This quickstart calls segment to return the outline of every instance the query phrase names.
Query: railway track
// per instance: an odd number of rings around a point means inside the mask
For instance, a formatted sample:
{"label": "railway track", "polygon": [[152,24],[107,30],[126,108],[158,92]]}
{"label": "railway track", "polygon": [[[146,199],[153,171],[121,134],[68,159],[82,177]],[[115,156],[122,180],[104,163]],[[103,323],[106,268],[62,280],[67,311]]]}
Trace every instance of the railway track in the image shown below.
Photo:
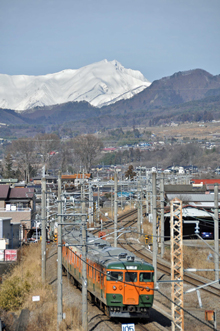
{"label": "railway track", "polygon": [[[127,241],[125,245],[120,242],[121,247],[128,249],[134,251],[137,256],[152,264],[152,256],[150,256],[150,253],[144,252],[146,253],[139,252],[141,251],[136,249],[129,243]],[[199,286],[205,285],[206,283],[210,281],[210,280],[203,281],[197,277],[193,275],[190,275],[190,273],[185,273],[184,276],[184,281],[187,283],[192,285],[196,287]],[[172,274],[171,273],[171,268],[163,262],[162,262],[160,258],[158,258],[157,261],[157,266],[158,270],[168,275]],[[220,289],[217,288],[211,285],[208,287],[202,289],[210,294],[220,297]]]}
{"label": "railway track", "polygon": [[[134,216],[137,215],[137,209],[134,209],[118,217],[117,222],[120,223],[125,220],[130,219],[128,218],[132,217],[132,219],[127,221],[127,222],[122,225],[125,226],[132,225],[136,222],[136,218],[138,218]],[[103,229],[106,229],[114,224],[114,220],[109,219],[109,220],[103,223]],[[101,227],[100,226],[97,230],[93,230],[92,233],[94,234],[98,233],[101,229]]]}
{"label": "railway track", "polygon": [[135,330],[137,331],[141,330],[139,331],[158,331],[167,330],[166,328],[162,327],[159,323],[155,322],[148,322],[150,323],[146,325],[148,326],[143,325],[139,323],[136,325],[135,326]]}
{"label": "railway track", "polygon": [[[193,275],[188,272],[184,272],[184,281],[188,284],[192,285],[196,287],[205,285],[207,283],[211,280],[207,280],[203,281],[200,277],[196,276]],[[145,251],[144,255],[141,251],[145,248],[141,248],[140,250],[135,249],[132,245],[127,242],[124,244],[120,242],[121,246],[126,249],[133,250],[137,256],[152,264],[152,254]],[[158,257],[157,262],[157,267],[159,271],[167,275],[171,275],[171,269],[169,265],[169,262],[165,261]],[[219,289],[214,286],[210,285],[210,286],[203,288],[203,290],[210,294],[220,297],[220,289]],[[128,218],[137,214],[137,209],[128,212],[118,217],[118,222],[120,222]],[[135,223],[136,217],[123,224],[123,226],[127,226]],[[105,223],[105,228],[108,228],[108,226],[113,224],[113,220],[112,222]],[[99,230],[95,231],[98,232]]]}

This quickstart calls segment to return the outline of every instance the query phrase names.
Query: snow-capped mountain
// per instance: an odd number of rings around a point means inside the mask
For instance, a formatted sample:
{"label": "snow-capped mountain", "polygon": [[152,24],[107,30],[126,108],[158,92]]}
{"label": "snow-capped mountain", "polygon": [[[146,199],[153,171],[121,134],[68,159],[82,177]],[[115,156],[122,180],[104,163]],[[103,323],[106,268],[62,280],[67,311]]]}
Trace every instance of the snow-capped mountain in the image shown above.
{"label": "snow-capped mountain", "polygon": [[72,101],[88,101],[92,106],[101,107],[110,104],[122,99],[127,99],[140,92],[151,84],[139,71],[124,68],[117,60],[111,61],[104,60],[96,63],[91,64],[76,70],[68,69],[57,73],[38,76],[16,75],[12,76],[4,74],[0,74],[0,108],[11,109],[15,110],[19,112],[39,106],[46,106],[65,103]]}

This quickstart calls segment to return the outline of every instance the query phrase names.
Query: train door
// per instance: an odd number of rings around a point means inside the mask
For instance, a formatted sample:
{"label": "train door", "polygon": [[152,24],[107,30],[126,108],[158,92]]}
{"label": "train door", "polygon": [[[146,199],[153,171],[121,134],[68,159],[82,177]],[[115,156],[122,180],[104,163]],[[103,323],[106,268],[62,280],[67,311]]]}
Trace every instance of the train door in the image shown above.
{"label": "train door", "polygon": [[138,285],[138,273],[136,272],[126,271],[125,274],[124,294],[124,299],[123,304],[130,305],[138,305],[139,303],[139,293],[137,285]]}
{"label": "train door", "polygon": [[101,298],[103,298],[104,286],[104,271],[102,268],[100,274],[101,289]]}
{"label": "train door", "polygon": [[95,291],[96,276],[96,266],[97,265],[93,264],[93,277],[92,275],[93,283],[93,291]]}

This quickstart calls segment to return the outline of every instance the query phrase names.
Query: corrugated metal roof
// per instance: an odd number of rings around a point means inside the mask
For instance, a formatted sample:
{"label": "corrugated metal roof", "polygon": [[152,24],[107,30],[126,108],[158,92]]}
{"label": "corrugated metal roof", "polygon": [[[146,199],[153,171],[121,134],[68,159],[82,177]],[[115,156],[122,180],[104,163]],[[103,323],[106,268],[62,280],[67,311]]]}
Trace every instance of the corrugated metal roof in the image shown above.
{"label": "corrugated metal roof", "polygon": [[[168,192],[167,197],[170,201],[176,197],[182,200],[193,202],[214,202],[214,194],[198,194],[182,193],[178,193],[174,194],[174,193],[169,194]],[[220,194],[218,194],[218,198],[220,201]]]}
{"label": "corrugated metal roof", "polygon": [[[191,207],[185,207],[187,208],[182,208],[182,217],[194,217],[209,218],[214,216],[214,214],[210,212],[209,212],[199,209]],[[167,217],[170,217],[170,213],[167,213],[163,216]],[[177,215],[180,213],[175,213],[175,215]]]}
{"label": "corrugated metal roof", "polygon": [[[189,202],[188,204],[194,207],[202,208],[206,208],[211,209],[209,208],[214,208],[214,201],[212,202]],[[218,206],[220,207],[220,202],[218,202]]]}
{"label": "corrugated metal roof", "polygon": [[170,192],[186,193],[187,192],[191,193],[195,192],[199,192],[204,193],[206,190],[206,186],[204,185],[201,187],[194,187],[191,185],[164,185],[164,189],[165,193]]}
{"label": "corrugated metal roof", "polygon": [[9,191],[10,185],[9,185],[4,184],[0,185],[0,199],[7,199]]}
{"label": "corrugated metal roof", "polygon": [[22,199],[33,198],[34,192],[34,188],[19,188],[15,187],[17,188],[11,188],[9,196],[9,199],[13,199],[17,198]]}

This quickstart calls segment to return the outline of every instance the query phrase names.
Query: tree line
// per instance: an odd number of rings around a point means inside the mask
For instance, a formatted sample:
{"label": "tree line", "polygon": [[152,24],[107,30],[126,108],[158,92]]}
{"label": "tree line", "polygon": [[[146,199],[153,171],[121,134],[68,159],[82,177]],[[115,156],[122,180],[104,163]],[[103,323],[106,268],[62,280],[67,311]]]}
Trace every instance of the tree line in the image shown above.
{"label": "tree line", "polygon": [[5,151],[3,159],[0,166],[0,175],[4,178],[17,178],[29,182],[31,177],[38,175],[43,167],[48,174],[51,170],[55,173],[60,170],[64,173],[68,172],[72,173],[74,170],[78,169],[80,165],[85,172],[90,172],[92,164],[103,147],[103,144],[101,140],[90,134],[78,136],[75,138],[67,140],[61,140],[59,136],[53,133],[47,134],[38,135],[33,138],[20,138],[12,141],[12,143],[8,145]]}

